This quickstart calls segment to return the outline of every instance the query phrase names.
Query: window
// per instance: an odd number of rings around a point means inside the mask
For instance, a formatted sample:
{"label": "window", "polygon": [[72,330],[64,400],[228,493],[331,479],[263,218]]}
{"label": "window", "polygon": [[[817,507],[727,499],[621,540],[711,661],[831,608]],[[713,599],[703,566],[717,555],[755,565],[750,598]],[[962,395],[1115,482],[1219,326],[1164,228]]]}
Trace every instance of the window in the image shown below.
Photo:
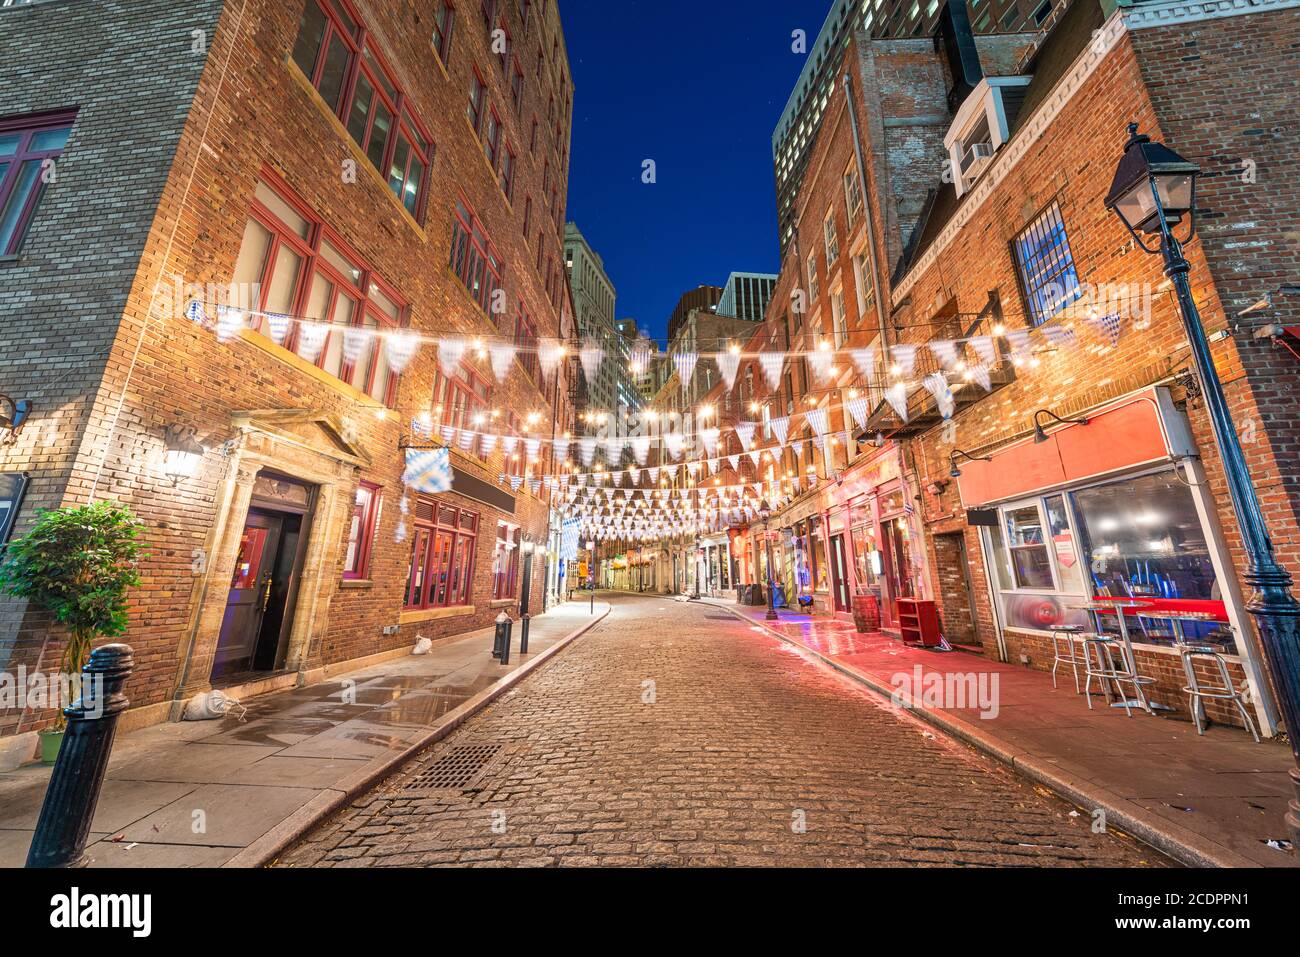
{"label": "window", "polygon": [[487,410],[491,397],[491,390],[488,383],[463,363],[456,377],[448,379],[439,372],[435,386],[434,398],[435,404],[441,410],[440,425],[458,429],[481,430],[487,418]]}
{"label": "window", "polygon": [[[259,290],[257,330],[341,380],[389,405],[396,395],[397,380],[383,356],[382,333],[406,326],[407,306],[394,289],[370,269],[342,239],[281,184],[274,187],[264,181],[257,186],[233,278],[234,282]],[[273,323],[266,313],[311,318],[329,325],[295,329]]]}
{"label": "window", "polygon": [[1011,560],[1011,569],[1015,588],[1052,590],[1055,586],[1044,525],[1037,505],[1029,505],[1005,512],[1007,545]]}
{"label": "window", "polygon": [[417,500],[414,509],[411,564],[404,606],[412,610],[468,606],[470,602],[479,519],[478,513],[422,497]]}
{"label": "window", "polygon": [[444,65],[448,62],[453,31],[455,12],[453,5],[449,0],[441,0],[435,14],[432,41],[435,50]]}
{"label": "window", "polygon": [[847,327],[844,297],[842,289],[838,289],[831,293],[831,309],[834,340],[836,349],[844,347],[847,342]]}
{"label": "window", "polygon": [[538,120],[534,117],[532,121],[530,135],[530,143],[529,152],[535,152],[537,147]]}
{"label": "window", "polygon": [[507,198],[513,201],[513,193],[516,163],[516,155],[510,147],[506,146],[502,153],[500,176],[501,187]]}
{"label": "window", "polygon": [[1015,258],[1032,325],[1041,325],[1081,295],[1080,285],[1068,242],[1059,206],[1055,202],[1024,230],[1013,242]]}
{"label": "window", "polygon": [[495,16],[497,4],[497,0],[481,0],[481,8],[485,26],[489,31]]}
{"label": "window", "polygon": [[493,600],[500,601],[515,597],[519,582],[521,534],[521,527],[499,522],[494,552],[493,569]]}
{"label": "window", "polygon": [[533,203],[531,195],[526,196],[522,229],[525,238],[526,240],[530,231],[532,213],[532,209]]}
{"label": "window", "polygon": [[502,287],[501,264],[494,247],[488,239],[480,221],[475,217],[463,201],[457,201],[453,230],[450,265],[477,304],[486,312],[491,313],[496,291]]}
{"label": "window", "polygon": [[816,300],[819,296],[818,264],[815,252],[809,255],[807,266],[809,293],[810,300]]}
{"label": "window", "polygon": [[515,59],[511,81],[511,97],[514,108],[517,113],[521,110],[524,85],[524,72],[517,58]]}
{"label": "window", "polygon": [[352,18],[343,4],[333,0],[307,0],[292,58],[339,119],[375,168],[384,176],[395,195],[417,220],[422,217],[429,170],[433,159],[432,141],[405,102],[405,93],[397,86],[369,42],[364,25]]}
{"label": "window", "polygon": [[538,341],[537,324],[524,311],[521,302],[515,333],[515,342],[518,352],[519,361],[535,382],[540,384],[541,380],[539,359],[537,353],[537,345]]}
{"label": "window", "polygon": [[0,256],[16,254],[21,247],[48,183],[53,181],[53,169],[69,138],[74,114],[65,112],[41,117],[25,117],[0,122]]}
{"label": "window", "polygon": [[836,218],[832,209],[824,223],[825,244],[828,269],[838,259],[839,249]]}
{"label": "window", "polygon": [[358,487],[348,533],[343,576],[347,580],[357,580],[366,578],[369,570],[370,554],[376,530],[380,499],[379,486],[363,481]]}
{"label": "window", "polygon": [[500,155],[501,123],[495,109],[489,109],[482,142],[483,150],[493,171],[497,169]]}
{"label": "window", "polygon": [[511,58],[512,38],[503,19],[498,25],[502,35],[499,39],[494,36],[492,42],[498,55],[499,67],[503,77],[507,77]]}
{"label": "window", "polygon": [[844,186],[848,223],[853,224],[863,207],[863,197],[860,182],[855,168],[851,167],[846,171],[844,178]]}
{"label": "window", "polygon": [[480,135],[483,118],[486,95],[486,88],[476,69],[472,72],[469,93],[469,100],[467,108],[467,118],[476,135]]}

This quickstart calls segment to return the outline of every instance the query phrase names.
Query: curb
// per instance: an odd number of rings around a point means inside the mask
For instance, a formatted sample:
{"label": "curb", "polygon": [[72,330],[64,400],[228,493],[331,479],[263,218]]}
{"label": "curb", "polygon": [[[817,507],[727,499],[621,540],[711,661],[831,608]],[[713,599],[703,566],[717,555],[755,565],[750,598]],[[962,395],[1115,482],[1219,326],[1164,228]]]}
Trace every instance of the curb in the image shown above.
{"label": "curb", "polygon": [[[1030,781],[1043,785],[1065,800],[1083,809],[1101,809],[1114,826],[1188,867],[1254,868],[1260,864],[1186,829],[1154,816],[1120,795],[1064,772],[1041,759],[1020,754],[1004,742],[961,719],[913,705],[910,700],[903,708],[910,714],[1006,765]],[[778,639],[813,656],[826,666],[892,702],[897,692],[878,679],[842,663],[728,606],[709,602],[744,622],[758,625]]]}
{"label": "curb", "polygon": [[384,778],[390,775],[419,752],[448,736],[573,642],[605,619],[614,609],[607,602],[604,610],[525,664],[506,675],[447,714],[440,722],[401,751],[378,759],[322,792],[226,862],[221,868],[258,868],[270,863],[305,833]]}

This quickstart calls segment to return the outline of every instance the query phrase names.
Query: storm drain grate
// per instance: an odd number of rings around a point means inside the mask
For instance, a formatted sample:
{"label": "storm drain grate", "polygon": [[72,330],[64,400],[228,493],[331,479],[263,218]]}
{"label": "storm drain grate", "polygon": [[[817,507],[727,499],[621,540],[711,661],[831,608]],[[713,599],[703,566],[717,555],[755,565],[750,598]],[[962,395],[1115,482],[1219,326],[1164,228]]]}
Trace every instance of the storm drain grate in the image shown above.
{"label": "storm drain grate", "polygon": [[501,751],[501,745],[467,745],[452,748],[437,758],[432,764],[420,771],[403,787],[407,790],[429,790],[440,789],[459,790],[467,788]]}

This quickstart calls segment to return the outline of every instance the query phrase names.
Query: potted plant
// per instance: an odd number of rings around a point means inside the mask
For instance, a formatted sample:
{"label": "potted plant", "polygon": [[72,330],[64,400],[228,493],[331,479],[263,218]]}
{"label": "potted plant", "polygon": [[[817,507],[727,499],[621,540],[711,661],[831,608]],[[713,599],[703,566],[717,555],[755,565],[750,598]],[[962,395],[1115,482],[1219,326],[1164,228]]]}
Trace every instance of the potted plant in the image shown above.
{"label": "potted plant", "polygon": [[[139,585],[138,563],[141,553],[137,535],[141,525],[128,508],[117,503],[104,501],[89,505],[40,511],[30,531],[9,543],[0,562],[0,590],[50,613],[68,632],[60,664],[60,674],[69,676],[75,686],[97,638],[122,636],[127,626],[127,589]],[[40,732],[43,761],[53,764],[67,723],[60,708],[56,727]]]}

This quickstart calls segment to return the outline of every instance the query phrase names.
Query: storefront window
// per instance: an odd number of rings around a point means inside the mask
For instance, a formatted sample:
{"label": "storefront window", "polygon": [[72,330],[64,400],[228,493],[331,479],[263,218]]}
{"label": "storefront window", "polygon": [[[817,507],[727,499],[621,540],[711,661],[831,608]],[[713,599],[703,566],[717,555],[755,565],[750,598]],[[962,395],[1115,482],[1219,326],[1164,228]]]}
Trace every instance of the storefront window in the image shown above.
{"label": "storefront window", "polygon": [[1054,586],[1050,556],[1038,507],[1034,504],[1005,512],[1008,542],[1015,583],[1018,588],[1051,590]]}
{"label": "storefront window", "polygon": [[815,590],[819,592],[825,592],[829,590],[828,577],[828,566],[824,541],[822,520],[819,516],[810,520],[809,553],[809,560],[812,578]]}
{"label": "storefront window", "polygon": [[852,530],[852,544],[855,566],[856,592],[861,595],[869,594],[873,586],[877,586],[878,577],[882,570],[881,559],[876,540],[875,525],[859,525]]}

